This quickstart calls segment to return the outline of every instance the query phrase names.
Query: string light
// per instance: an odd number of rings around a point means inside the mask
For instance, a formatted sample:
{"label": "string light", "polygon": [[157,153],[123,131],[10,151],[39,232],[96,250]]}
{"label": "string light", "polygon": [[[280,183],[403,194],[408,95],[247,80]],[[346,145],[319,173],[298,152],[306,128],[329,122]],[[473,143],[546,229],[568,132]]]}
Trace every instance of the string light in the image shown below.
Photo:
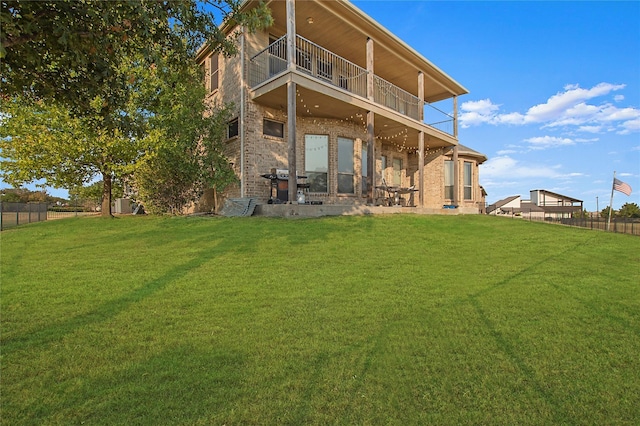
{"label": "string light", "polygon": [[[359,128],[364,136],[367,134],[367,126],[365,114],[357,112],[349,116],[342,119],[332,119],[315,117],[307,105],[298,89],[296,89],[297,95],[300,99],[300,103],[310,117],[298,117],[297,119],[311,123],[317,127],[319,132],[327,134],[335,133],[336,129],[335,124],[336,120],[342,125],[351,125],[356,132]],[[377,141],[381,142],[382,146],[391,146],[400,153],[406,152],[409,155],[418,155],[420,150],[416,147],[411,147],[407,146],[409,128],[405,128],[392,135],[383,135],[381,134],[374,136]],[[436,157],[443,154],[443,148],[431,149],[427,144],[424,151],[424,158],[431,156]]]}

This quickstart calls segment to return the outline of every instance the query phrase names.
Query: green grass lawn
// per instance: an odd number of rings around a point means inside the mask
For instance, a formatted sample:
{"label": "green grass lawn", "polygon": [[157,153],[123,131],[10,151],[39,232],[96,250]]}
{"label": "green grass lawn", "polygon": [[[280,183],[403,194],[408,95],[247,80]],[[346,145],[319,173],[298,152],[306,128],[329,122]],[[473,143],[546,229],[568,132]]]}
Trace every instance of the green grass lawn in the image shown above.
{"label": "green grass lawn", "polygon": [[1,424],[145,424],[260,425],[555,424],[637,424],[640,420],[640,241],[639,237],[483,216],[437,216],[391,215],[291,220],[262,218],[179,218],[125,217],[117,219],[79,218],[28,225],[1,233]]}

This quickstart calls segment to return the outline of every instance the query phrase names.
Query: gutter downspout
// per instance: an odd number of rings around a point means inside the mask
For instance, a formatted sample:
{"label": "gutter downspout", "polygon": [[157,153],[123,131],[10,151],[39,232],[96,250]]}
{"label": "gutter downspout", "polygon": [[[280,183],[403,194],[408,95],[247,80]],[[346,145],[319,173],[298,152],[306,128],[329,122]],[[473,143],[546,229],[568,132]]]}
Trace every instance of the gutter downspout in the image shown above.
{"label": "gutter downspout", "polygon": [[245,175],[244,171],[245,167],[244,154],[245,130],[245,59],[245,29],[243,25],[241,28],[241,62],[240,85],[240,121],[239,119],[240,128],[240,197],[245,198]]}

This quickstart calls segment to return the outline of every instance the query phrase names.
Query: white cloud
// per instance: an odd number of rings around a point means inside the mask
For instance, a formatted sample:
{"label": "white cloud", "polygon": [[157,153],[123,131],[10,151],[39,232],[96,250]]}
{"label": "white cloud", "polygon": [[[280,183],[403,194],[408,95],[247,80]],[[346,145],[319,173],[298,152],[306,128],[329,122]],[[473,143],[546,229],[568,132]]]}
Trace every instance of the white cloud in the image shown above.
{"label": "white cloud", "polygon": [[575,141],[571,139],[567,138],[563,138],[548,136],[541,137],[535,137],[524,140],[529,143],[531,149],[543,149],[569,145],[574,145]]}
{"label": "white cloud", "polygon": [[491,158],[486,162],[480,166],[480,176],[484,179],[492,180],[498,178],[520,179],[525,178],[553,178],[561,175],[556,170],[559,166],[553,167],[543,166],[531,164],[523,165],[511,157],[506,155]]}
{"label": "white cloud", "polygon": [[461,105],[461,109],[465,111],[471,112],[475,112],[481,115],[487,115],[499,109],[499,105],[494,105],[489,98],[484,100],[474,101],[469,101],[465,102]]}
{"label": "white cloud", "polygon": [[460,114],[459,119],[462,127],[467,128],[471,126],[486,123],[491,123],[491,115],[486,115],[480,114],[476,112],[464,112]]}
{"label": "white cloud", "polygon": [[460,108],[462,112],[459,118],[462,127],[464,128],[485,123],[491,123],[491,122],[499,109],[499,105],[494,105],[489,98],[484,100],[474,101],[469,101],[462,103]]}
{"label": "white cloud", "polygon": [[632,132],[635,132],[640,131],[640,118],[638,118],[633,120],[629,120],[625,122],[620,125],[621,128],[618,133],[621,134],[628,134]]}
{"label": "white cloud", "polygon": [[[576,132],[598,133],[606,131],[616,131],[621,134],[626,134],[640,130],[640,109],[633,107],[618,108],[609,102],[592,102],[596,99],[625,88],[625,84],[612,84],[603,82],[589,89],[582,88],[577,85],[566,85],[563,91],[552,96],[544,103],[532,106],[523,114],[519,112],[500,112],[500,104],[495,104],[489,99],[464,102],[461,106],[460,123],[463,128],[483,124],[501,125],[505,124],[511,125],[541,124],[543,128],[548,127],[561,127],[576,126]],[[618,103],[624,99],[624,95],[615,95],[613,99]]]}
{"label": "white cloud", "polygon": [[[564,87],[565,91],[556,94],[549,98],[546,103],[537,105],[530,108],[527,112],[526,116],[528,122],[552,122],[566,116],[569,111],[579,105],[587,106],[583,101],[606,95],[615,90],[623,89],[626,85],[614,85],[607,83],[601,83],[590,89],[585,89],[581,88],[577,85],[568,85]],[[576,111],[579,114],[584,114],[583,107]]]}
{"label": "white cloud", "polygon": [[581,132],[590,133],[601,133],[603,130],[603,126],[598,125],[596,126],[579,126],[577,130]]}
{"label": "white cloud", "polygon": [[506,124],[521,125],[526,123],[526,116],[516,112],[512,113],[502,114],[496,116],[496,123],[502,124]]}

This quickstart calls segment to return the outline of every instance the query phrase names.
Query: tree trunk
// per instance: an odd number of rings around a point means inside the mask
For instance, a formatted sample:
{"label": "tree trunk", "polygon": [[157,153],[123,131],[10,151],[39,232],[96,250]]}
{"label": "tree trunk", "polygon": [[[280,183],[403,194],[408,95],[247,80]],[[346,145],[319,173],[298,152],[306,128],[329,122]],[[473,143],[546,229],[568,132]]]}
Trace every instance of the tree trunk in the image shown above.
{"label": "tree trunk", "polygon": [[112,182],[112,175],[109,173],[103,173],[103,188],[101,212],[102,217],[112,217],[111,210],[111,204]]}

